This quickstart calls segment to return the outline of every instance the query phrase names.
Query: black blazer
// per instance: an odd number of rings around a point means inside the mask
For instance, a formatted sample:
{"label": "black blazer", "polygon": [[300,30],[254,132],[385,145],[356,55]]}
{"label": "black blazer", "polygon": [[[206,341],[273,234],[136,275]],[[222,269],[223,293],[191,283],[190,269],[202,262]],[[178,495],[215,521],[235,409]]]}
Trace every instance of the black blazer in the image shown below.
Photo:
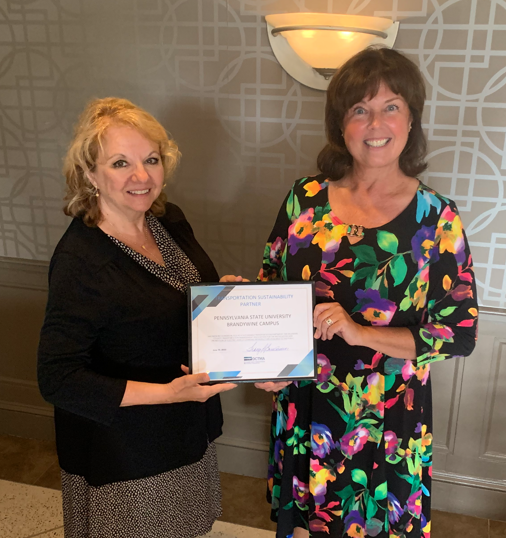
{"label": "black blazer", "polygon": [[[180,364],[188,364],[188,329],[186,296],[145,269],[116,245],[98,228],[87,227],[80,219],[74,219],[59,243],[51,260],[49,275],[49,294],[45,320],[41,333],[38,357],[39,386],[43,397],[55,406],[56,441],[60,465],[67,472],[84,476],[90,485],[97,485],[150,476],[198,461],[203,456],[208,444],[221,434],[222,415],[219,397],[214,397],[205,403],[190,402],[166,405],[119,407],[128,380],[165,383],[181,375]],[[211,261],[197,241],[181,210],[173,204],[167,204],[166,215],[159,220],[197,268],[203,282],[216,282],[219,278]]]}

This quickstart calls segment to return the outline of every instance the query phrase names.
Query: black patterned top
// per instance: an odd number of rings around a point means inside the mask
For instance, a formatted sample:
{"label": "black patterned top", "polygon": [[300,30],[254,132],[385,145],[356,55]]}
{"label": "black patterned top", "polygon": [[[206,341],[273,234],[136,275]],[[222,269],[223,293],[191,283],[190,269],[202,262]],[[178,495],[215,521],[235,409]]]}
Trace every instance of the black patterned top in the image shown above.
{"label": "black patterned top", "polygon": [[189,283],[194,282],[200,282],[201,278],[198,271],[194,265],[173,239],[161,223],[153,215],[147,215],[146,221],[153,235],[164,261],[165,266],[160,265],[152,260],[131,248],[116,238],[110,235],[111,240],[134,259],[142,266],[168,284],[180,291],[186,294],[186,288]]}

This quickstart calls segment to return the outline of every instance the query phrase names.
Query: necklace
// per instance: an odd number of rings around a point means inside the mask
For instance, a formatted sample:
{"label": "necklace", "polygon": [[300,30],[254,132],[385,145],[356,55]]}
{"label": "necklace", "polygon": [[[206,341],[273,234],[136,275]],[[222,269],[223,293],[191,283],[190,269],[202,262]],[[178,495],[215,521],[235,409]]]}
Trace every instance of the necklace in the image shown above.
{"label": "necklace", "polygon": [[363,237],[364,235],[364,227],[361,225],[352,224],[348,224],[346,234],[351,237]]}
{"label": "necklace", "polygon": [[122,238],[133,237],[122,233],[117,233],[118,230],[114,224],[112,226],[116,232],[113,236],[135,250],[140,247],[140,249],[148,253],[151,253],[151,249],[146,246],[150,240],[149,233],[149,226],[146,219],[144,219],[143,226],[143,240],[139,242],[137,238],[134,241],[121,239]]}
{"label": "necklace", "polygon": [[[144,230],[144,243],[146,243],[149,241],[149,237],[148,226],[146,219],[144,221],[143,232]],[[149,252],[148,248],[146,248],[145,244],[142,244],[141,247],[144,251]]]}

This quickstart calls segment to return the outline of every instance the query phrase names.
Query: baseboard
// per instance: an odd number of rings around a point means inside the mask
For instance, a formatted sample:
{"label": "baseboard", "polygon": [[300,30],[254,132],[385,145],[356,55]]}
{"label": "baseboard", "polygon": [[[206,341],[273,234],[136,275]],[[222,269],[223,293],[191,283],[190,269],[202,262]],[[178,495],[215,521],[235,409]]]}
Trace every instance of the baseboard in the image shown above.
{"label": "baseboard", "polygon": [[52,416],[52,406],[44,401],[39,390],[37,381],[0,376],[0,408],[5,408],[35,414],[39,414],[48,416]]}
{"label": "baseboard", "polygon": [[12,288],[19,288],[47,292],[48,287],[47,276],[50,262],[6,257],[0,256],[0,286],[4,286]]}
{"label": "baseboard", "polygon": [[[506,481],[488,480],[441,472],[433,472],[432,505],[433,509],[449,512],[465,514],[488,519],[505,520],[506,492]],[[268,443],[258,442],[254,443],[242,439],[223,436],[216,441],[220,470],[228,473],[260,478],[266,478],[268,460]],[[27,438],[54,440],[54,427],[52,413],[43,407],[9,403],[0,401],[0,433]],[[478,496],[476,489],[481,490]]]}
{"label": "baseboard", "polygon": [[38,408],[34,406],[27,406],[20,404],[9,404],[5,402],[0,402],[0,433],[19,437],[54,441],[55,436],[54,431],[54,422],[52,412],[48,414],[46,408]]}
{"label": "baseboard", "polygon": [[432,477],[433,482],[455,484],[472,488],[476,488],[506,493],[506,481],[480,478],[444,472],[434,471]]}
{"label": "baseboard", "polygon": [[266,478],[267,474],[268,458],[268,449],[257,450],[259,448],[247,448],[243,446],[237,446],[241,443],[232,444],[229,439],[221,436],[216,442],[219,466],[220,471],[228,473],[259,478]]}
{"label": "baseboard", "polygon": [[[470,477],[463,477],[462,482],[451,482],[434,479],[432,485],[432,509],[441,511],[455,513],[487,519],[506,521],[506,492],[504,489],[498,490],[493,490],[482,486],[476,485],[482,480],[475,480],[475,486],[465,485]],[[479,494],[477,490],[479,487]]]}

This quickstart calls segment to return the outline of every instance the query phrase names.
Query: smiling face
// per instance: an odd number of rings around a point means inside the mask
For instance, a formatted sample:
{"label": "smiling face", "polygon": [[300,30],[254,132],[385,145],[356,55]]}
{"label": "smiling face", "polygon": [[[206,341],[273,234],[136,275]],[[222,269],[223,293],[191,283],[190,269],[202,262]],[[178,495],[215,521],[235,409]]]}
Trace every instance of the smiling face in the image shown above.
{"label": "smiling face", "polygon": [[164,170],[159,152],[158,145],[133,128],[125,125],[112,125],[105,131],[94,170],[88,174],[90,180],[99,190],[100,195],[98,199],[100,209],[104,219],[112,215],[133,220],[148,211],[153,203],[158,197],[163,187],[164,177]]}
{"label": "smiling face", "polygon": [[360,102],[352,106],[345,115],[343,125],[343,135],[346,146],[353,158],[354,169],[364,172],[370,169],[378,169],[399,171],[399,157],[407,143],[411,120],[411,116],[409,108],[403,97],[392,92],[383,82],[379,88],[377,94],[372,98],[367,96]]}

